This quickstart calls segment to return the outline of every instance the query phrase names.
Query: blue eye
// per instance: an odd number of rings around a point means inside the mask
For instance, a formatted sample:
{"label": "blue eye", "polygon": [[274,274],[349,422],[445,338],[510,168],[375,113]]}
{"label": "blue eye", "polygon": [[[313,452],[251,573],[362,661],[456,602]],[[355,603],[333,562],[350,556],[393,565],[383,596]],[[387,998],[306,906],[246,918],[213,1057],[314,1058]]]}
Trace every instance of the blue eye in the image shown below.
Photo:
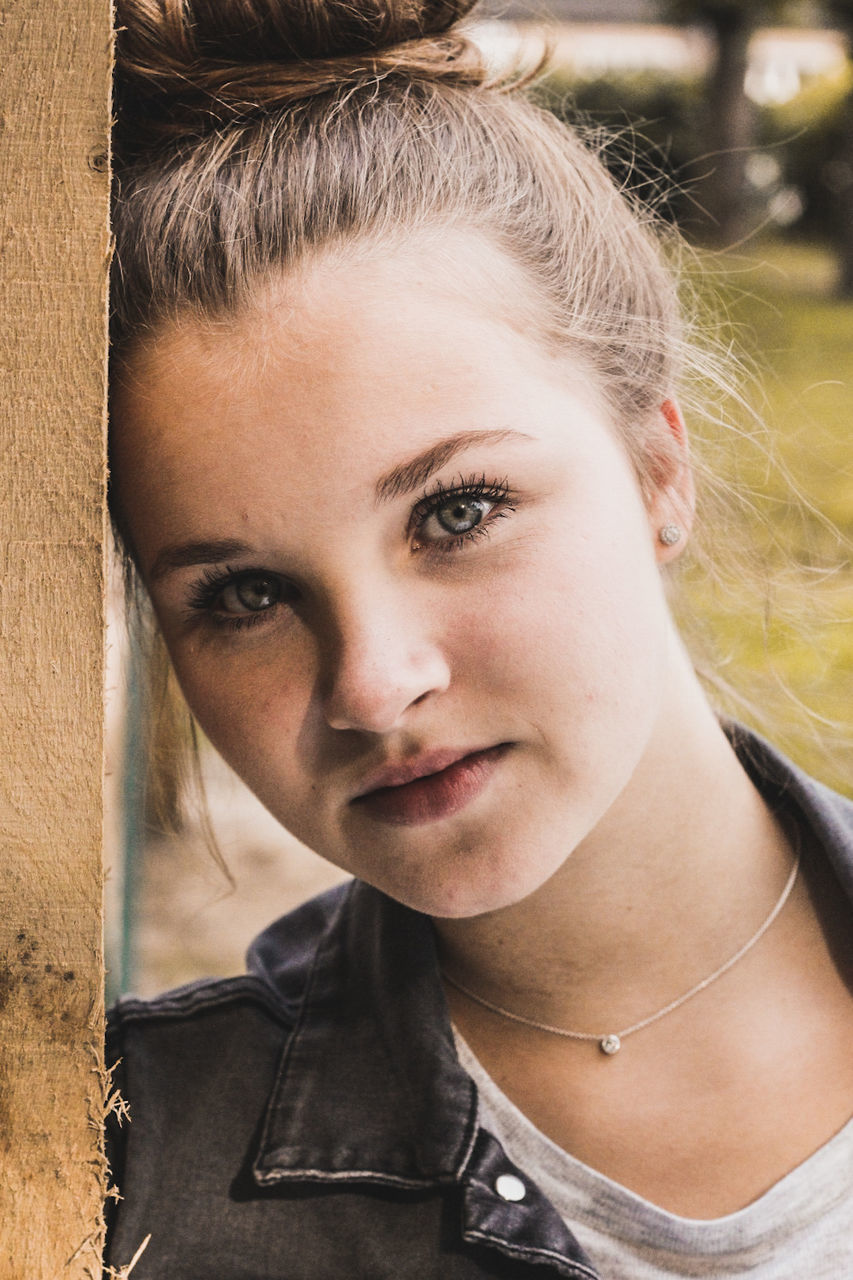
{"label": "blue eye", "polygon": [[489,533],[494,518],[509,514],[513,509],[510,492],[506,484],[490,484],[482,477],[446,488],[442,485],[418,503],[413,513],[411,527],[417,544],[431,546],[441,550],[459,550],[466,542]]}
{"label": "blue eye", "polygon": [[493,505],[481,499],[458,496],[436,508],[425,524],[434,519],[442,530],[452,535],[462,535],[470,532],[479,525]]}

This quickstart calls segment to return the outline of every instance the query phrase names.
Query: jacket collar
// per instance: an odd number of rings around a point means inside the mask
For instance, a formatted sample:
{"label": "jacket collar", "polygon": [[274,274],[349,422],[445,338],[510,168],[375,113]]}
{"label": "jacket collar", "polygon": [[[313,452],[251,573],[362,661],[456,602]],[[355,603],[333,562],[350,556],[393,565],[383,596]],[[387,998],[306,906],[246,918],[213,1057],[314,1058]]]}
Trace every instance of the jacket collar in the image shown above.
{"label": "jacket collar", "polygon": [[[250,966],[263,969],[292,1000],[299,981],[305,985],[297,1023],[288,1041],[267,1110],[254,1176],[261,1185],[288,1179],[371,1181],[414,1188],[459,1180],[469,1160],[477,1132],[476,1087],[458,1063],[446,1004],[438,976],[433,929],[427,917],[400,905],[364,883],[354,881],[320,900],[327,920],[307,973],[299,935],[306,926],[316,936],[318,902],[308,905],[312,920],[301,921],[299,912],[276,923],[259,938],[250,954]],[[296,963],[280,959],[296,953]]]}
{"label": "jacket collar", "polygon": [[[429,919],[360,882],[354,881],[310,902],[263,933],[250,951],[249,967],[265,976],[296,1016],[268,1106],[253,1175],[262,1186],[290,1179],[368,1181],[413,1188],[462,1180],[478,1134],[476,1088],[458,1062],[438,969],[434,937]],[[724,726],[742,764],[771,807],[798,820],[823,848],[847,897],[853,902],[853,804],[801,772],[761,738],[735,723]]]}
{"label": "jacket collar", "polygon": [[726,722],[724,728],[744,768],[770,807],[776,812],[789,815],[825,854],[845,896],[853,905],[853,802],[806,774],[760,736],[736,722]]}

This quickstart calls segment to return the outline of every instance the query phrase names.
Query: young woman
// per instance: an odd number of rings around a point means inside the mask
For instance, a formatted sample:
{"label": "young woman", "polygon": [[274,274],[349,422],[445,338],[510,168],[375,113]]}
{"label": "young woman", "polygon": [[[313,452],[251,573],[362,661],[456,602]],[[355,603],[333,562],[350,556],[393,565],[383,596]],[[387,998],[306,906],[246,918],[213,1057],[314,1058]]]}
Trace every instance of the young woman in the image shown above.
{"label": "young woman", "polygon": [[209,739],[288,829],[355,878],[272,926],[254,945],[247,977],[198,984],[149,1003],[125,1000],[112,1017],[110,1051],[133,1119],[112,1137],[116,1184],[107,1260],[120,1269],[150,1235],[133,1277],[289,1280],[511,1277],[838,1277],[853,1271],[853,1006],[850,993],[853,808],[710,707],[670,616],[668,577],[690,542],[695,503],[685,427],[676,397],[687,356],[674,288],[652,231],[577,137],[488,79],[450,4],[385,0],[120,0],[111,489],[117,528],[148,594],[189,706]]}

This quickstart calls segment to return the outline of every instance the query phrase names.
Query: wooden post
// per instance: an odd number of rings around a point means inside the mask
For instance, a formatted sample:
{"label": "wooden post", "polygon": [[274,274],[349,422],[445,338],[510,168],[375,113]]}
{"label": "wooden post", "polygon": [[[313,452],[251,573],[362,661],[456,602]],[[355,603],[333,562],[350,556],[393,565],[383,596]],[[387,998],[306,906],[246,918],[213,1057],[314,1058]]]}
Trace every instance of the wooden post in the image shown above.
{"label": "wooden post", "polygon": [[110,0],[5,0],[0,18],[0,189],[4,211],[0,235],[0,868],[0,1280],[61,1280],[100,1276],[101,1120],[103,1113],[101,891],[105,361],[105,310],[108,244],[108,138],[111,23]]}

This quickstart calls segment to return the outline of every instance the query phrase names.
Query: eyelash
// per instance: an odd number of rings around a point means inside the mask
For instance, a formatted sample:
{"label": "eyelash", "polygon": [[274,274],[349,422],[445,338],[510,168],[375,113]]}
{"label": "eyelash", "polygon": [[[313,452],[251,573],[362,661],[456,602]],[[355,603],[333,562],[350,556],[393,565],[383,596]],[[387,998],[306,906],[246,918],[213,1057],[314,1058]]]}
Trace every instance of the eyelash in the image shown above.
{"label": "eyelash", "polygon": [[242,580],[248,580],[254,577],[275,579],[276,575],[258,566],[238,569],[227,566],[222,570],[206,569],[201,576],[192,586],[189,598],[188,620],[199,621],[198,615],[204,615],[203,620],[216,626],[238,630],[263,624],[269,621],[269,616],[275,611],[274,607],[244,614],[230,614],[216,609],[219,598],[228,587]]}
{"label": "eyelash", "polygon": [[[409,523],[408,535],[415,538],[431,516],[455,499],[482,501],[491,504],[491,508],[477,525],[465,532],[435,541],[423,543],[418,549],[419,554],[435,553],[441,555],[456,552],[482,537],[490,536],[493,521],[510,514],[515,510],[507,481],[489,483],[484,475],[461,478],[450,486],[438,481],[414,506]],[[243,614],[225,613],[216,607],[224,591],[233,584],[255,578],[265,578],[281,582],[277,575],[264,568],[251,566],[238,569],[226,565],[224,570],[206,569],[190,590],[188,619],[196,623],[203,614],[202,620],[215,626],[236,630],[268,624],[282,600],[267,608]]]}
{"label": "eyelash", "polygon": [[474,528],[463,533],[426,544],[420,550],[428,549],[439,554],[451,553],[462,549],[466,544],[490,535],[492,521],[513,513],[512,495],[506,480],[491,484],[483,473],[479,476],[460,477],[458,481],[448,486],[439,480],[414,507],[409,526],[409,536],[415,535],[424,525],[429,517],[455,499],[479,500],[490,503],[492,508]]}

